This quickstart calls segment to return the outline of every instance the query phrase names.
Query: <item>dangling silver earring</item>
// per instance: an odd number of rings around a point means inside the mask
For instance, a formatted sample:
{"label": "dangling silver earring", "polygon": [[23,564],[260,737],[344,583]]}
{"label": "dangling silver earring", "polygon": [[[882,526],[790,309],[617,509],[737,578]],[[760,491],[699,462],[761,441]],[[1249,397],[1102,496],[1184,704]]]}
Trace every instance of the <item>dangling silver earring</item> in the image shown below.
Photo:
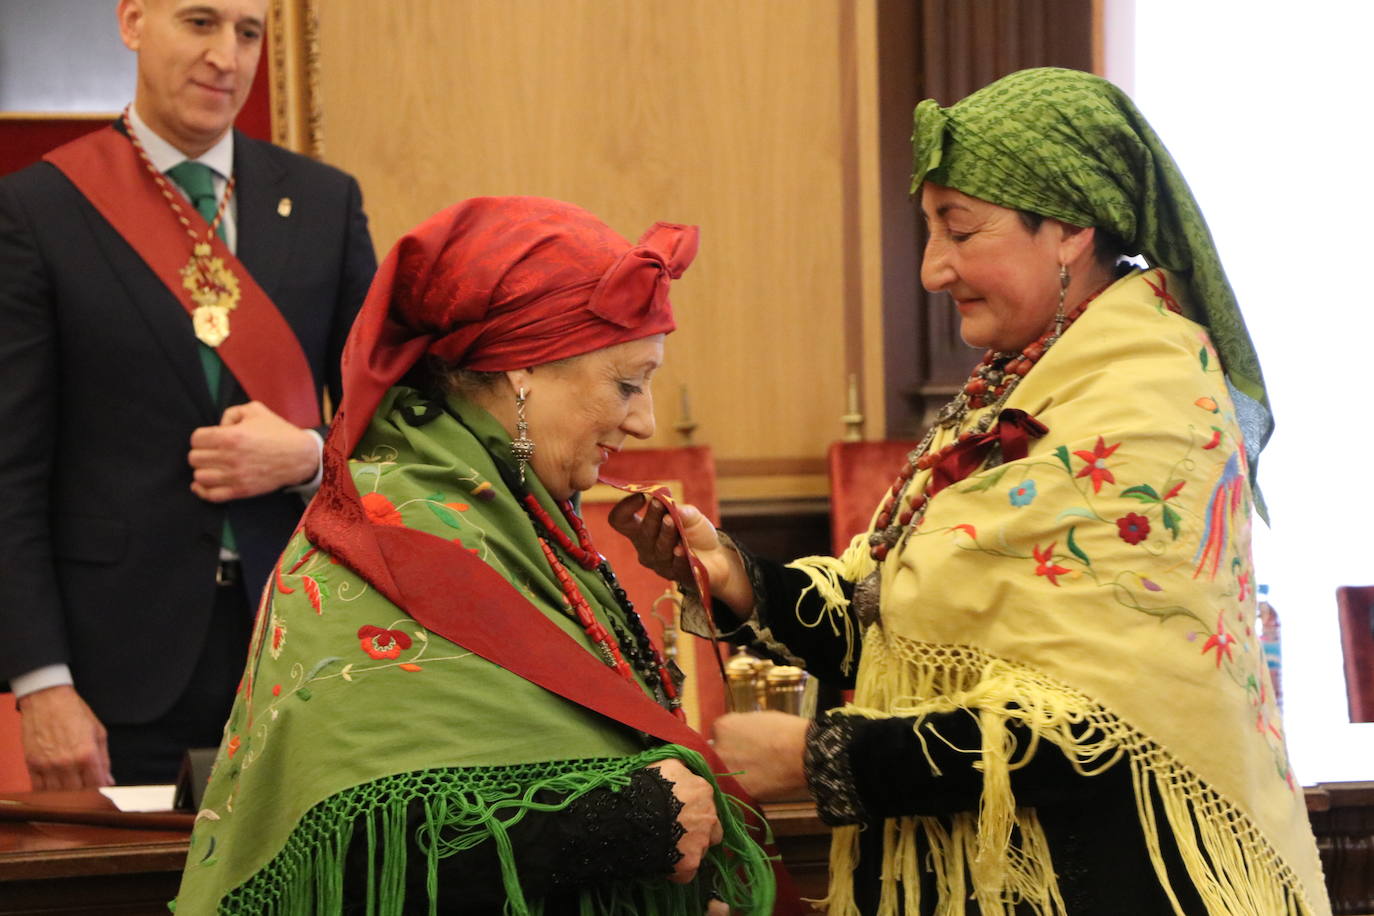
{"label": "dangling silver earring", "polygon": [[522,386],[516,393],[517,429],[517,434],[511,445],[511,452],[517,463],[520,482],[524,484],[527,464],[533,457],[535,449],[535,444],[528,436],[528,426],[525,410],[527,395],[525,390]]}
{"label": "dangling silver earring", "polygon": [[1061,264],[1059,270],[1059,281],[1060,285],[1057,309],[1055,316],[1055,329],[1053,337],[1055,341],[1062,335],[1066,319],[1065,302],[1067,289],[1070,283],[1070,274],[1066,265]]}

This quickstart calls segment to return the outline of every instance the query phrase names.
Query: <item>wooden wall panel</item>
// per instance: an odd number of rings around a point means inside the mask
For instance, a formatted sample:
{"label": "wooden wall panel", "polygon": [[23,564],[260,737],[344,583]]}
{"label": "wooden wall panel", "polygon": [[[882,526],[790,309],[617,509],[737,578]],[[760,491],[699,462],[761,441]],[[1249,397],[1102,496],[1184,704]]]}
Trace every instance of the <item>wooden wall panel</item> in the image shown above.
{"label": "wooden wall panel", "polygon": [[[1094,36],[1097,30],[1093,0],[921,0],[911,21],[912,39],[918,49],[913,99],[932,98],[947,106],[1006,74],[1030,67],[1053,66],[1090,71],[1094,68]],[[895,333],[889,340],[889,375],[917,365],[916,379],[904,378],[904,390],[893,389],[889,422],[895,436],[923,431],[938,410],[962,385],[981,352],[965,346],[959,335],[959,319],[947,294],[925,295],[917,282],[910,285],[914,293],[915,335],[909,338]],[[917,274],[925,235],[917,211],[913,209],[914,270]],[[889,312],[901,305],[888,301]]]}
{"label": "wooden wall panel", "polygon": [[[876,243],[875,214],[860,200],[864,157],[876,159],[860,134],[876,92],[868,46],[877,27],[871,0],[412,0],[402,3],[334,0],[318,6],[318,97],[324,157],[360,177],[378,248],[384,251],[407,228],[441,207],[472,195],[525,193],[581,203],[631,239],[658,218],[702,225],[702,252],[673,295],[681,328],[668,341],[668,363],[657,380],[659,445],[676,444],[686,385],[697,442],[710,443],[720,461],[723,500],[824,495],[824,448],[843,433],[846,377],[881,355],[878,259],[862,260],[863,239]],[[883,404],[880,377],[862,389],[864,409],[880,427]]]}

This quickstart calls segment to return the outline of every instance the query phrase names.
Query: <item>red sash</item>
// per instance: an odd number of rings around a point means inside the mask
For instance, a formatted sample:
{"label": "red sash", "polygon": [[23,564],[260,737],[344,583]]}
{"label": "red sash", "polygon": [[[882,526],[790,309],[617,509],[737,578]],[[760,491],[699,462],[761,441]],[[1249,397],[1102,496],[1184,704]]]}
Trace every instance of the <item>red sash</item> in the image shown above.
{"label": "red sash", "polygon": [[[197,307],[182,283],[181,270],[191,256],[191,242],[129,140],[111,126],[59,147],[43,157],[62,172],[153,271],[189,314]],[[212,252],[238,277],[241,299],[231,314],[232,333],[216,350],[250,398],[261,402],[298,427],[320,426],[320,396],[307,359],[296,335],[278,309],[219,237],[211,238]],[[197,211],[188,206],[182,210],[203,239],[209,227]]]}
{"label": "red sash", "polygon": [[[334,448],[325,447],[325,477],[320,496],[312,502],[302,523],[312,542],[352,568],[422,626],[529,681],[586,708],[659,739],[693,749],[707,759],[723,790],[748,806],[754,804],[702,736],[588,652],[575,647],[567,634],[539,611],[490,566],[453,543],[418,530],[373,524],[366,518],[345,461]],[[800,914],[803,910],[791,879],[778,857],[772,863],[778,887],[774,914]],[[557,651],[561,645],[577,651]]]}

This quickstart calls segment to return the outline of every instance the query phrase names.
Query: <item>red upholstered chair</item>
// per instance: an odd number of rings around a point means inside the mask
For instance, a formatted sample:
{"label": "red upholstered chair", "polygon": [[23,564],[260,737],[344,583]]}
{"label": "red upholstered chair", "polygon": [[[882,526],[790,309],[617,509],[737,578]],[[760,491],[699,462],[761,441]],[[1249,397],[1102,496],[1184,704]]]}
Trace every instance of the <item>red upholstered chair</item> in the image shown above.
{"label": "red upholstered chair", "polygon": [[828,467],[830,488],[832,549],[837,555],[845,549],[854,536],[866,530],[879,503],[896,478],[908,455],[920,443],[910,440],[890,440],[886,441],[840,442],[831,444],[828,455]]}
{"label": "red upholstered chair", "polygon": [[1345,586],[1337,589],[1337,595],[1350,721],[1355,722],[1374,722],[1374,586]]}
{"label": "red upholstered chair", "polygon": [[25,765],[22,745],[20,716],[16,708],[13,693],[2,693],[0,697],[0,792],[25,792],[32,788],[27,769]]}
{"label": "red upholstered chair", "polygon": [[[595,545],[605,556],[640,613],[656,645],[662,652],[665,624],[677,629],[676,587],[639,564],[632,544],[609,526],[607,514],[626,494],[602,483],[582,494],[581,510]],[[697,506],[712,522],[719,524],[714,462],[709,446],[692,446],[676,448],[630,450],[615,454],[602,470],[607,478],[636,483],[654,483],[667,486],[677,501]],[[680,632],[675,639],[676,661],[687,676],[683,699],[688,723],[708,735],[711,721],[725,711],[725,691],[716,657],[726,650],[702,639]]]}

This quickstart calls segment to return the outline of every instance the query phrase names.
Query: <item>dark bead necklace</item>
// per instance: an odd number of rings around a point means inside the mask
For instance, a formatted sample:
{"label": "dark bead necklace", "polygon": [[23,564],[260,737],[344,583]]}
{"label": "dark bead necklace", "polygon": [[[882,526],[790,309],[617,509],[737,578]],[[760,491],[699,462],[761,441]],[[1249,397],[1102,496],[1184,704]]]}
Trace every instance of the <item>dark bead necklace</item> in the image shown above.
{"label": "dark bead necklace", "polygon": [[[679,687],[680,679],[673,676],[673,670],[654,646],[635,607],[604,558],[595,548],[583,521],[567,499],[558,503],[565,520],[574,533],[576,542],[556,524],[534,495],[525,487],[514,470],[498,457],[492,456],[505,485],[530,520],[542,552],[562,591],[566,604],[561,611],[580,625],[604,662],[633,684],[640,680],[650,688],[659,703],[683,720]],[[607,585],[622,612],[623,624],[610,613],[611,633],[599,622],[573,576],[559,556],[559,551],[577,565],[589,571],[596,571]],[[443,410],[464,426],[462,418],[442,400]]]}

